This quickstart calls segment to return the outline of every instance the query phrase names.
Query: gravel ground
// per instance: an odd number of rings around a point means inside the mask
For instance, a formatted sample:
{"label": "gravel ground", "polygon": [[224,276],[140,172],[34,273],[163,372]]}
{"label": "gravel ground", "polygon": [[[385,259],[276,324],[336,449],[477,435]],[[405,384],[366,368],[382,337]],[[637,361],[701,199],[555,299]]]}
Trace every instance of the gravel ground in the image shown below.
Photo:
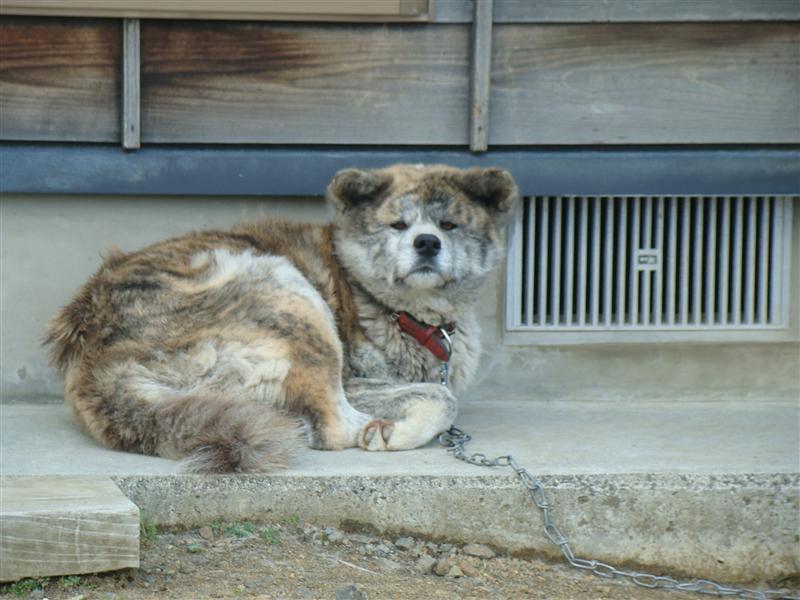
{"label": "gravel ground", "polygon": [[607,580],[551,562],[497,556],[491,548],[477,544],[458,546],[406,537],[389,539],[294,522],[268,525],[249,523],[216,524],[189,531],[158,533],[153,526],[142,527],[141,567],[105,574],[20,581],[0,588],[0,597],[60,600],[135,600],[145,598],[190,599],[220,598],[366,600],[449,598],[454,599],[539,598],[668,600],[672,598],[692,598],[688,594],[641,589],[627,583]]}

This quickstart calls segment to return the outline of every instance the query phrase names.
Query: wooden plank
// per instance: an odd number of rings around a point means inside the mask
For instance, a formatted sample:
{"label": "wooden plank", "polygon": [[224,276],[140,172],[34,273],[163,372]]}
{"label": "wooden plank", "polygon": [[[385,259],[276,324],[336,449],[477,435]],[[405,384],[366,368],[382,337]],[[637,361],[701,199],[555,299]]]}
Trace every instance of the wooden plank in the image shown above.
{"label": "wooden plank", "polygon": [[166,21],[142,23],[142,142],[352,144],[468,144],[468,27],[460,26],[433,27],[257,24],[206,23],[202,25]]}
{"label": "wooden plank", "polygon": [[800,143],[800,52],[800,24],[716,24],[563,25],[559,26],[517,25],[495,25],[490,126],[490,144],[591,144]]}
{"label": "wooden plank", "polygon": [[0,557],[0,581],[11,581],[27,577],[40,577],[97,572],[139,566],[139,510],[108,477],[74,476],[17,476],[0,478]]}
{"label": "wooden plank", "polygon": [[[585,23],[608,22],[700,22],[800,20],[800,3],[795,0],[623,0],[546,0],[542,1],[522,0],[495,0],[495,23]],[[472,21],[471,1],[467,0],[440,0],[436,5],[435,22],[468,23]]]}
{"label": "wooden plank", "polygon": [[488,140],[491,63],[491,40],[492,28],[493,0],[474,0],[474,18],[471,33],[470,121],[470,150],[475,151],[485,151],[488,147]]}
{"label": "wooden plank", "polygon": [[120,80],[119,63],[121,40],[119,23],[106,21],[77,19],[66,22],[60,19],[37,19],[21,17],[2,17],[0,23],[0,139],[11,140],[114,142],[120,138]]}
{"label": "wooden plank", "polygon": [[115,0],[3,0],[0,14],[15,14],[49,16],[83,16],[129,18],[225,19],[252,20],[325,20],[366,21],[374,20],[417,21],[429,20],[432,12],[428,0],[260,0],[133,0],[122,2]]}
{"label": "wooden plank", "polygon": [[[459,25],[406,26],[286,25],[180,22],[143,23],[143,121],[146,142],[443,145],[469,144],[468,27]],[[797,143],[800,139],[800,57],[800,24],[769,24],[657,25],[506,25],[495,27],[490,144]],[[13,140],[114,142],[120,139],[121,37],[116,22],[5,17],[1,19],[0,88],[0,138]]]}
{"label": "wooden plank", "polygon": [[[282,20],[345,20],[349,21],[432,20],[443,23],[471,23],[473,18],[471,0],[339,0],[260,0],[256,3],[249,0],[185,0],[129,0],[123,4],[117,0],[5,0],[0,7],[0,14],[10,14],[147,18]],[[645,2],[638,0],[552,0],[541,1],[520,0],[497,0],[495,23],[578,23],[601,22],[772,21],[800,19],[800,4],[795,0],[664,0]]]}
{"label": "wooden plank", "polygon": [[[464,91],[467,87],[467,29],[462,26],[434,26],[419,28],[354,26],[194,24],[171,22],[143,23],[143,142],[351,144],[466,144],[469,140],[464,120],[470,113]],[[797,143],[800,139],[800,83],[797,45],[800,41],[799,24],[629,25],[495,26],[489,143],[499,144]]]}
{"label": "wooden plank", "polygon": [[123,24],[123,97],[122,120],[122,146],[127,149],[140,148],[140,19],[124,19]]}

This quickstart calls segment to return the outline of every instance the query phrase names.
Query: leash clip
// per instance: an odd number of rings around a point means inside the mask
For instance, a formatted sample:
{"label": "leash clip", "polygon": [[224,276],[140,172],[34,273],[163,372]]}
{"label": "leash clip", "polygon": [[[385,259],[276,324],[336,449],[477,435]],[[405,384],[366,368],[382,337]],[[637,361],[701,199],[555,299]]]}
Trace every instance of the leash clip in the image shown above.
{"label": "leash clip", "polygon": [[448,387],[449,379],[449,362],[442,362],[440,368],[440,382],[442,386]]}
{"label": "leash clip", "polygon": [[[452,341],[448,332],[444,327],[439,327],[438,329],[443,341],[447,344],[447,349],[448,361],[441,361],[440,372],[440,384],[448,388],[449,380],[449,358],[452,353]],[[450,332],[454,334],[454,331]]]}

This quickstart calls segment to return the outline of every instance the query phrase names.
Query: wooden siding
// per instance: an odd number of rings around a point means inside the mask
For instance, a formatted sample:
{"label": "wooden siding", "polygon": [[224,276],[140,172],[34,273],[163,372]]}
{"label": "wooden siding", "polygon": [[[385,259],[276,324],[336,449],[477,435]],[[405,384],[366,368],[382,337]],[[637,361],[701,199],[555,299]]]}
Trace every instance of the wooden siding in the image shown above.
{"label": "wooden siding", "polygon": [[309,25],[248,25],[221,23],[143,22],[142,27],[142,142],[229,143],[368,144],[468,144],[468,27]]}
{"label": "wooden siding", "polygon": [[[0,14],[95,16],[146,18],[355,21],[431,20],[442,23],[470,23],[473,16],[473,0],[125,0],[4,0],[0,6]],[[800,20],[800,3],[796,0],[495,0],[494,23],[582,23],[607,22],[699,22]]]}
{"label": "wooden siding", "polygon": [[490,124],[490,144],[636,144],[797,143],[800,139],[800,25],[796,24],[612,24],[547,26],[495,25]]}
{"label": "wooden siding", "polygon": [[10,140],[114,142],[120,139],[120,69],[121,25],[119,21],[42,19],[19,17],[5,17],[0,20],[0,138]]}
{"label": "wooden siding", "polygon": [[[286,24],[189,21],[141,21],[141,143],[214,143],[375,145],[468,145],[470,129],[469,25]],[[492,45],[489,145],[759,144],[800,143],[800,23],[767,23],[495,24]],[[49,19],[4,16],[0,21],[0,138],[8,140],[121,142],[121,20]]]}
{"label": "wooden siding", "polygon": [[[266,27],[217,24],[202,27],[163,22],[143,24],[143,138],[144,142],[354,144],[465,144],[468,140],[468,31],[462,26],[420,27],[386,27],[273,25]],[[555,144],[774,143],[790,143],[800,141],[798,50],[800,26],[793,24],[663,24],[615,25],[497,25],[492,68],[490,143],[496,145]]]}
{"label": "wooden siding", "polygon": [[[800,2],[796,0],[494,0],[494,23],[595,23],[686,22],[765,21],[800,20]],[[437,0],[435,7],[435,22],[467,23],[472,21],[472,2],[468,0]]]}

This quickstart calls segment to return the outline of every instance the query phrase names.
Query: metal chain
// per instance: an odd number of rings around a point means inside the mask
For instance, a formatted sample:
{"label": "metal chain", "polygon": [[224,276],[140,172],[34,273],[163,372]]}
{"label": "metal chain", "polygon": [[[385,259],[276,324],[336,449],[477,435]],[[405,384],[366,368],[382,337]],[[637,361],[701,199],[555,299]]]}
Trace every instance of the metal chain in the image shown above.
{"label": "metal chain", "polygon": [[800,600],[798,596],[785,595],[781,590],[758,590],[720,584],[710,580],[700,579],[689,582],[681,582],[671,577],[633,571],[624,571],[597,560],[579,558],[575,556],[565,535],[552,520],[550,514],[552,506],[547,500],[542,483],[516,462],[510,454],[491,459],[480,453],[466,454],[465,445],[472,439],[469,435],[454,426],[439,436],[439,443],[460,460],[473,465],[488,467],[510,467],[517,475],[543,516],[544,532],[549,541],[559,547],[562,554],[571,566],[589,571],[604,578],[622,577],[628,579],[640,587],[654,589],[669,589],[678,591],[761,600]]}

